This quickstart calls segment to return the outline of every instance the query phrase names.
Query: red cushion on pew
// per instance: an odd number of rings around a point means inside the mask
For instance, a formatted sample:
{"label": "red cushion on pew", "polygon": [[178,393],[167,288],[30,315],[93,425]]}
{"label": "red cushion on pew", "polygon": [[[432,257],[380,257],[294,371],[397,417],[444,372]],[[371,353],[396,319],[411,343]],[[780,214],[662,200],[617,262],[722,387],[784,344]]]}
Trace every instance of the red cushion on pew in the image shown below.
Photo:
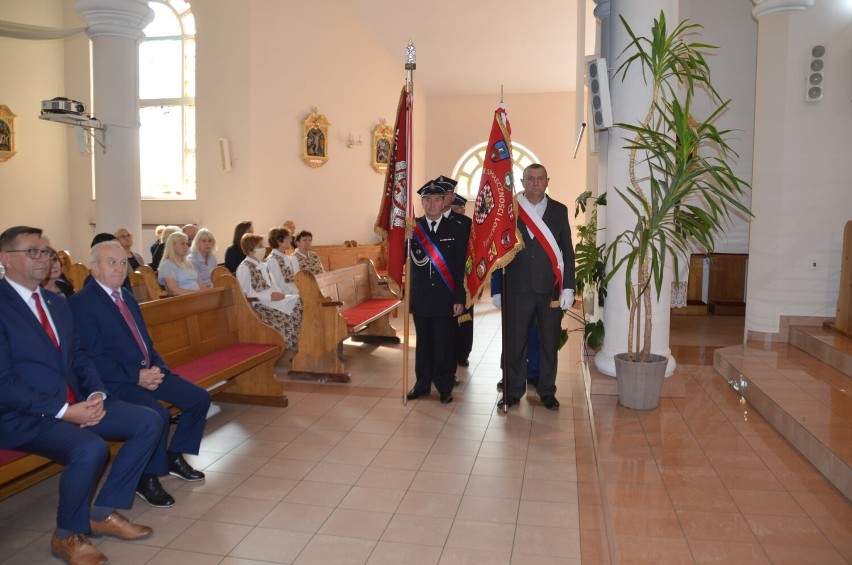
{"label": "red cushion on pew", "polygon": [[0,465],[4,465],[11,462],[21,458],[27,455],[27,453],[13,450],[5,449],[0,449]]}
{"label": "red cushion on pew", "polygon": [[379,314],[386,309],[398,303],[398,299],[372,299],[353,307],[341,313],[346,319],[348,328],[356,327],[361,324]]}
{"label": "red cushion on pew", "polygon": [[192,382],[197,382],[219,371],[266,352],[277,347],[271,344],[235,344],[186,363],[170,368],[173,372]]}

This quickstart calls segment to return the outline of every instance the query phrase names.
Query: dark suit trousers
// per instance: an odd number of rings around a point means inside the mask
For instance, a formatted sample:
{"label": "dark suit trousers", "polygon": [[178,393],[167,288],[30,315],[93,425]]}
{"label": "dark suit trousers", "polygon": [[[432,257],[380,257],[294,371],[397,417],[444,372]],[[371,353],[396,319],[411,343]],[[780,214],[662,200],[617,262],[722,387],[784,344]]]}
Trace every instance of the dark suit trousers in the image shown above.
{"label": "dark suit trousers", "polygon": [[534,318],[538,318],[540,360],[540,370],[537,392],[540,397],[554,395],[556,391],[557,350],[563,312],[558,308],[550,308],[551,294],[527,293],[512,293],[504,302],[503,307],[507,309],[508,323],[508,381],[508,394],[516,398],[522,397],[526,391],[527,368],[527,346],[530,328]]}
{"label": "dark suit trousers", "polygon": [[157,412],[163,424],[163,429],[157,446],[144,472],[148,474],[163,475],[168,474],[168,466],[166,454],[166,444],[169,431],[170,412],[157,400],[164,400],[182,409],[180,421],[168,446],[169,451],[180,453],[198,454],[211,401],[209,392],[174,374],[169,374],[155,391],[146,390],[137,384],[123,383],[110,383],[109,387],[113,394],[124,401],[147,407]]}
{"label": "dark suit trousers", "polygon": [[419,392],[428,393],[431,389],[431,383],[442,394],[450,393],[453,389],[455,380],[456,358],[455,339],[457,328],[456,318],[451,316],[443,317],[429,317],[414,315],[414,320],[416,335],[415,368],[416,380],[415,389]]}
{"label": "dark suit trousers", "polygon": [[471,352],[473,343],[473,322],[474,308],[472,305],[469,310],[465,310],[462,315],[469,314],[471,319],[457,326],[456,331],[456,360],[459,361],[467,360]]}
{"label": "dark suit trousers", "polygon": [[65,468],[60,477],[57,527],[77,533],[89,533],[90,505],[92,496],[109,454],[105,440],[125,440],[94,503],[104,508],[131,508],[136,486],[161,434],[162,423],[155,413],[144,407],[132,405],[109,397],[105,402],[105,416],[98,425],[86,428],[58,419],[45,417],[42,434],[15,449],[44,456],[64,464]]}

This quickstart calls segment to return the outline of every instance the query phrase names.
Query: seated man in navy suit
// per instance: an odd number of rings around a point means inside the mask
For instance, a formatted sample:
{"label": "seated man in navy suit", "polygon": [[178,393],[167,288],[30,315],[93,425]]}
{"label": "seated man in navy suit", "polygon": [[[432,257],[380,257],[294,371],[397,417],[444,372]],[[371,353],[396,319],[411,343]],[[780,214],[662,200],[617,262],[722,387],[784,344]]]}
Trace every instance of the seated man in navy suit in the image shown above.
{"label": "seated man in navy suit", "polygon": [[[108,241],[92,246],[89,265],[94,281],[83,288],[69,302],[81,343],[87,350],[107,386],[109,394],[127,402],[148,407],[159,414],[164,426],[159,442],[137,486],[136,493],[149,504],[156,507],[170,507],[176,502],[163,488],[157,477],[167,473],[187,481],[198,481],[206,478],[203,473],[191,467],[183,457],[183,453],[198,454],[210,401],[209,392],[171,372],[154,348],[139,307],[132,294],[122,287],[127,270],[127,255],[117,241]],[[183,410],[176,430],[167,448],[170,413],[158,400],[165,400]]]}
{"label": "seated man in navy suit", "polygon": [[[88,541],[85,534],[106,535],[129,540],[145,538],[153,532],[150,528],[132,523],[114,509],[131,507],[136,484],[160,437],[163,425],[156,413],[147,408],[126,403],[108,394],[95,365],[77,339],[70,310],[65,298],[39,287],[49,271],[52,252],[40,229],[19,225],[0,233],[0,257],[7,274],[0,284],[0,448],[14,449],[47,457],[66,465],[60,479],[57,527],[51,539],[52,552],[71,564],[104,564],[108,559]],[[124,441],[91,508],[93,494],[107,461],[109,450],[105,439]]]}

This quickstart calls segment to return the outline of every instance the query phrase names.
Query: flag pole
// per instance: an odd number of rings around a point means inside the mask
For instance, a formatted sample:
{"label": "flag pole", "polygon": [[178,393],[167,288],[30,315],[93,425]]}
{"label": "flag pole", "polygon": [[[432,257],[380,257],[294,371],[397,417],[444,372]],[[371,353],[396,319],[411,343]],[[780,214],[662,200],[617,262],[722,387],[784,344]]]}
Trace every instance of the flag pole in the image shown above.
{"label": "flag pole", "polygon": [[[410,311],[411,265],[411,238],[406,232],[406,259],[404,271],[405,283],[404,282],[403,309],[404,329],[403,352],[402,399],[404,407],[407,403],[409,361]],[[406,180],[406,224],[407,228],[411,217],[412,203],[411,179],[412,169],[412,112],[410,107],[410,111],[406,113],[406,165],[407,169]],[[405,68],[407,72],[406,85],[406,90],[408,94],[408,103],[413,106],[413,73],[416,68],[416,50],[413,42],[409,41],[405,50]]]}

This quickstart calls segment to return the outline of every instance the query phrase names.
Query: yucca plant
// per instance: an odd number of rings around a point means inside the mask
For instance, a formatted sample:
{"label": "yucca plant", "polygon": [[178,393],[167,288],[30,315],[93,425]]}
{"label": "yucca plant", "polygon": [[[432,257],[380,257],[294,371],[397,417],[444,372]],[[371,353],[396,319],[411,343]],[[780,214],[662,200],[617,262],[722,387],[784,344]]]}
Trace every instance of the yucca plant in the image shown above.
{"label": "yucca plant", "polygon": [[[645,119],[639,124],[619,123],[615,126],[633,135],[628,137],[630,185],[622,190],[615,188],[635,215],[636,224],[613,239],[606,252],[611,268],[606,278],[607,283],[620,268],[625,270],[625,291],[629,312],[627,360],[645,362],[650,356],[652,331],[651,296],[652,284],[659,298],[665,269],[670,266],[677,272],[680,261],[688,258],[691,245],[696,244],[710,253],[714,246],[714,237],[732,210],[751,216],[747,207],[737,200],[750,185],[734,173],[728,161],[735,154],[726,142],[732,130],[720,130],[713,124],[731,101],[723,101],[711,84],[709,69],[702,52],[716,47],[688,40],[703,26],[684,21],[669,33],[663,11],[653,23],[650,37],[637,36],[622,16],[621,21],[632,40],[621,54],[630,54],[615,73],[623,79],[631,69],[641,70],[643,78],[652,85],[652,97]],[[696,87],[707,91],[715,108],[704,121],[696,121],[690,112]],[[648,175],[639,179],[636,169],[638,163],[646,163]],[[636,328],[644,321],[641,344]]]}

